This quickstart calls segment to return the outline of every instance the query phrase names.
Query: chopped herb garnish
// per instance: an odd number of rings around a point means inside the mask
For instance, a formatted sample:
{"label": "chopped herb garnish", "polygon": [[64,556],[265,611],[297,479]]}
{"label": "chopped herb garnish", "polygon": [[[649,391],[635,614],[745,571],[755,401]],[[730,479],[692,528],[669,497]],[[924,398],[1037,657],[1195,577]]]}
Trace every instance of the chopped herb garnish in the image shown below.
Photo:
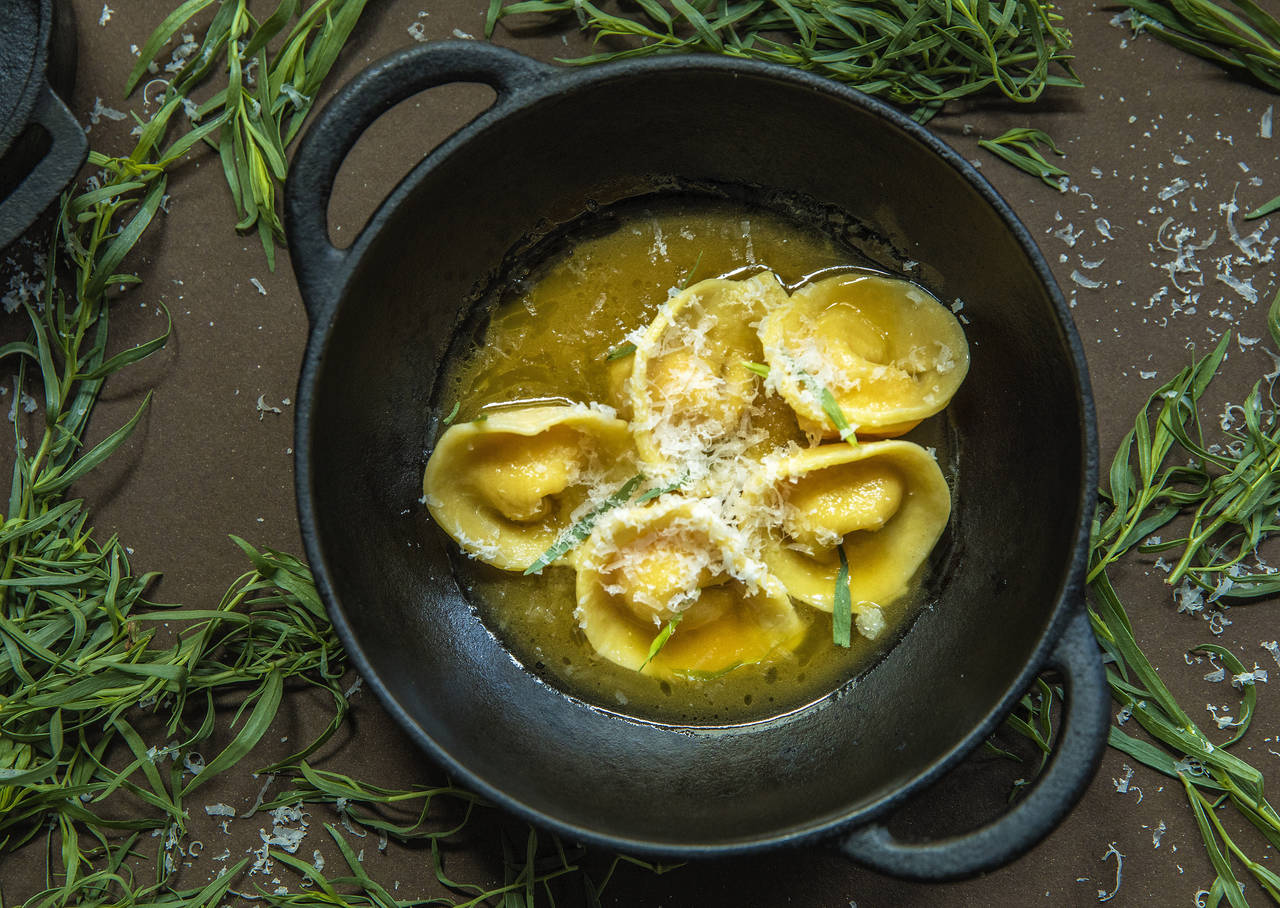
{"label": "chopped herb garnish", "polygon": [[[787,356],[789,366],[798,377],[808,391],[813,394],[824,413],[838,431],[840,438],[856,448],[858,445],[856,430],[849,422],[833,393],[793,360]],[[752,370],[755,364],[743,360],[743,365]],[[766,376],[768,371],[766,366]]]}
{"label": "chopped herb garnish", "polygon": [[740,362],[746,369],[763,378],[767,378],[770,373],[770,369],[767,365],[751,361],[744,360]]}
{"label": "chopped herb garnish", "polygon": [[1007,162],[1029,174],[1039,177],[1042,181],[1054,189],[1064,190],[1063,179],[1069,173],[1046,159],[1039,149],[1042,144],[1058,156],[1066,156],[1048,134],[1039,129],[1025,128],[1014,128],[994,139],[982,139],[978,144]]}
{"label": "chopped herb garnish", "polygon": [[815,395],[821,408],[838,432],[840,438],[854,447],[858,446],[856,430],[848,421],[836,398],[828,388],[820,383],[804,370],[799,370],[798,374],[811,393]]}
{"label": "chopped herb garnish", "polygon": [[450,425],[458,413],[460,408],[460,402],[455,402],[452,408],[446,416],[442,419],[442,424],[446,426]]}
{"label": "chopped herb garnish", "polygon": [[680,612],[675,614],[657,634],[651,644],[646,658],[638,670],[642,672],[647,666],[661,651],[674,633],[684,614]]}
{"label": "chopped herb garnish", "polygon": [[838,431],[841,439],[856,447],[858,443],[855,429],[851,426],[831,391],[824,386],[819,390],[819,401],[824,412],[832,422]]}
{"label": "chopped herb garnish", "polygon": [[666,486],[649,490],[640,495],[636,500],[636,504],[644,504],[663,495],[677,490],[689,479],[690,473],[687,471],[670,484]]}
{"label": "chopped herb garnish", "polygon": [[588,537],[599,518],[609,511],[629,501],[635,491],[644,481],[643,474],[636,474],[613,493],[562,533],[558,540],[532,564],[523,571],[525,575],[538,573]]}
{"label": "chopped herb garnish", "polygon": [[836,645],[848,648],[851,644],[852,606],[849,582],[849,566],[843,544],[836,546],[840,563],[835,582],[832,617],[833,641]]}
{"label": "chopped herb garnish", "polygon": [[[1042,771],[1052,753],[1054,734],[1055,701],[1061,701],[1063,696],[1062,688],[1051,685],[1043,678],[1037,678],[1032,688],[1019,699],[1018,707],[1025,711],[1023,715],[1011,711],[1004,721],[1003,725],[1031,741],[1040,752],[1040,758],[1036,773]],[[1030,778],[1020,778],[1014,782],[1010,795],[1010,800],[1016,797],[1021,790],[1033,784],[1036,775],[1028,774]],[[1021,757],[997,746],[989,740],[986,745],[987,750],[1018,762],[1023,762]]]}
{"label": "chopped herb garnish", "polygon": [[629,342],[621,345],[608,352],[605,358],[607,362],[624,358],[633,355],[637,349],[635,344]]}

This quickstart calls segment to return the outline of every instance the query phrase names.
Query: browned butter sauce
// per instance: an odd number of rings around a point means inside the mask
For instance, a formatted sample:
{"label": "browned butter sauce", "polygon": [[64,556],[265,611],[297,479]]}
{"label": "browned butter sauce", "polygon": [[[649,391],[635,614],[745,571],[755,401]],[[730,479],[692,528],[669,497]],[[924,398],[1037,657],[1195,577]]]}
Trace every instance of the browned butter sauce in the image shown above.
{"label": "browned butter sauce", "polygon": [[[791,291],[818,275],[868,266],[859,252],[816,230],[803,228],[781,215],[728,202],[676,196],[608,210],[535,248],[529,268],[507,276],[480,343],[451,366],[438,403],[443,413],[458,402],[457,423],[509,406],[552,401],[612,403],[608,358],[636,328],[648,324],[673,290],[713,276],[742,278],[767,269]],[[620,667],[593,652],[575,621],[575,571],[554,565],[535,577],[499,570],[454,551],[456,569],[482,620],[524,666],[558,689],[598,707],[646,720],[679,725],[721,725],[757,721],[783,714],[834,692],[867,666],[896,639],[926,597],[920,593],[883,608],[888,629],[873,642],[855,632],[849,649],[833,646],[830,614],[798,605],[809,627],[802,644],[763,663],[742,666],[716,677],[658,679]],[[945,472],[949,462],[945,413],[928,420],[907,437],[935,449]],[[791,410],[776,397],[762,399],[767,412],[777,417],[773,434],[779,443],[804,440]]]}

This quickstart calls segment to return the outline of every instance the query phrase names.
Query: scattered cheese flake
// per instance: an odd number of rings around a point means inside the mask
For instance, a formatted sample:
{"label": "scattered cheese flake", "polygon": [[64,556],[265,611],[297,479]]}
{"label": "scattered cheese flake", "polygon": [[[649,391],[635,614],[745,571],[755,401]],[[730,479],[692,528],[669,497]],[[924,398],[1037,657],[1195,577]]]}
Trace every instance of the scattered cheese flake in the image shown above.
{"label": "scattered cheese flake", "polygon": [[1074,231],[1073,224],[1069,223],[1055,231],[1053,231],[1052,235],[1064,241],[1068,247],[1074,247],[1079,237],[1083,234],[1083,230]]}
{"label": "scattered cheese flake", "polygon": [[[1210,704],[1206,704],[1206,709],[1212,716],[1218,728],[1223,729],[1230,727],[1238,727],[1244,724],[1242,720],[1238,720],[1232,717],[1227,711],[1231,707],[1227,706],[1216,707]],[[1223,711],[1224,715],[1219,715],[1219,710]]]}
{"label": "scattered cheese flake", "polygon": [[1211,653],[1207,655],[1208,660],[1215,670],[1204,675],[1203,680],[1215,683],[1223,681],[1226,676],[1225,668],[1217,665],[1214,661],[1213,655]]}
{"label": "scattered cheese flake", "polygon": [[858,631],[866,638],[874,640],[882,633],[886,625],[881,609],[873,603],[865,603],[858,604],[855,620]]}
{"label": "scattered cheese flake", "polygon": [[1268,139],[1272,139],[1273,105],[1269,105],[1261,116],[1259,126],[1259,134],[1261,138]]}
{"label": "scattered cheese flake", "polygon": [[1255,661],[1253,670],[1232,675],[1231,685],[1242,690],[1245,684],[1254,685],[1258,682],[1268,683],[1268,671],[1259,667]]}
{"label": "scattered cheese flake", "polygon": [[1131,784],[1134,773],[1134,769],[1126,763],[1122,766],[1125,773],[1124,778],[1112,780],[1117,793],[1124,794],[1134,790],[1138,795],[1137,803],[1141,803],[1143,796],[1142,789],[1138,786]]}
{"label": "scattered cheese flake", "polygon": [[1224,631],[1226,626],[1230,626],[1233,622],[1226,618],[1223,612],[1214,609],[1208,616],[1209,628],[1211,632],[1216,635],[1221,635]]}
{"label": "scattered cheese flake", "polygon": [[1258,291],[1252,286],[1252,278],[1244,280],[1233,277],[1230,272],[1229,263],[1225,270],[1216,275],[1216,279],[1229,286],[1247,302],[1252,305],[1258,302]]}
{"label": "scattered cheese flake", "polygon": [[98,21],[99,27],[105,27],[107,23],[111,18],[114,11],[106,4],[104,4]]}
{"label": "scattered cheese flake", "polygon": [[293,83],[285,83],[281,85],[281,91],[295,108],[301,111],[312,101],[311,96],[303,95]]}
{"label": "scattered cheese flake", "polygon": [[[341,822],[348,833],[354,836],[362,838],[367,836],[368,831],[362,828],[358,829],[353,825],[347,809],[349,803],[349,799],[345,797],[338,797],[335,802],[335,807],[339,813]],[[363,850],[362,848],[358,860],[362,862],[363,858]]]}
{"label": "scattered cheese flake", "polygon": [[279,407],[268,405],[265,401],[265,395],[260,395],[257,400],[255,408],[258,413],[260,422],[263,419],[265,414],[269,412],[276,414],[280,414],[284,411]]}
{"label": "scattered cheese flake", "polygon": [[1240,210],[1234,188],[1230,201],[1219,204],[1219,211],[1225,216],[1230,240],[1238,249],[1248,263],[1261,264],[1272,261],[1275,255],[1274,246],[1280,239],[1274,238],[1265,247],[1265,251],[1258,251],[1263,243],[1263,226],[1259,226],[1248,235],[1241,235],[1235,223],[1235,214]]}
{"label": "scattered cheese flake", "polygon": [[1118,851],[1114,842],[1109,844],[1108,848],[1101,859],[1104,863],[1113,854],[1116,858],[1116,872],[1114,888],[1108,893],[1105,889],[1098,889],[1098,901],[1103,902],[1111,900],[1118,892],[1121,886],[1122,880],[1122,868],[1124,855]]}
{"label": "scattered cheese flake", "polygon": [[1164,201],[1168,201],[1183,192],[1190,187],[1190,183],[1183,178],[1179,177],[1162,189],[1158,194],[1158,198]]}
{"label": "scattered cheese flake", "polygon": [[1103,282],[1094,280],[1085,276],[1077,269],[1074,268],[1070,276],[1073,282],[1086,289],[1096,289],[1103,286]]}
{"label": "scattered cheese flake", "polygon": [[104,105],[101,97],[95,97],[94,107],[89,114],[89,126],[86,126],[85,131],[89,132],[91,126],[99,123],[104,117],[111,120],[120,121],[124,120],[128,117],[126,113]]}
{"label": "scattered cheese flake", "polygon": [[1166,825],[1162,819],[1153,831],[1152,839],[1154,848],[1158,849],[1161,845],[1161,840],[1167,829]]}
{"label": "scattered cheese flake", "polygon": [[1204,602],[1203,591],[1184,578],[1182,586],[1176,590],[1174,596],[1178,605],[1177,612],[1182,613],[1194,614],[1204,609]]}

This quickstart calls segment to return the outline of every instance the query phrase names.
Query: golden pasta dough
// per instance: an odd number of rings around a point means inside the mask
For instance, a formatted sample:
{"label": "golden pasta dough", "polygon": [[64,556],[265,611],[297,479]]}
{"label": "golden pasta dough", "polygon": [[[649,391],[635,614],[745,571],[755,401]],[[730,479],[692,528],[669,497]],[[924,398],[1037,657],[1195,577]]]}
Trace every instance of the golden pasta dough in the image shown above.
{"label": "golden pasta dough", "polygon": [[761,347],[753,326],[788,297],[774,274],[764,273],[742,280],[706,279],[678,293],[664,305],[636,345],[628,385],[632,430],[641,461],[649,464],[685,463],[742,431],[743,423],[757,394],[760,378],[748,365],[761,357]]}
{"label": "golden pasta dough", "polygon": [[898,439],[850,445],[842,444],[821,445],[778,459],[754,493],[763,508],[774,509],[781,515],[766,546],[764,559],[795,599],[827,612],[832,609],[840,558],[836,547],[843,548],[848,568],[849,592],[855,611],[891,604],[903,596],[944,530],[950,515],[950,491],[934,458],[921,446]]}
{"label": "golden pasta dough", "polygon": [[424,500],[434,520],[470,555],[503,570],[523,571],[536,561],[571,523],[573,512],[586,498],[586,489],[611,480],[629,469],[631,457],[627,424],[605,411],[584,406],[536,406],[497,412],[485,419],[450,426],[438,441],[424,474]]}
{"label": "golden pasta dough", "polygon": [[932,296],[910,282],[869,274],[844,274],[820,280],[797,290],[784,305],[773,308],[760,325],[760,336],[773,387],[794,409],[802,429],[820,437],[835,438],[841,434],[819,401],[820,389],[828,390],[858,436],[889,437],[903,434],[925,418],[941,411],[958,389],[968,369],[968,349],[961,326],[953,313]]}
{"label": "golden pasta dough", "polygon": [[[717,672],[764,659],[780,647],[794,646],[807,627],[795,610],[782,584],[742,545],[742,537],[720,518],[713,507],[703,500],[669,496],[664,501],[615,509],[600,522],[581,548],[577,564],[577,615],[588,642],[602,655],[619,665],[660,675]],[[654,638],[668,625],[673,629],[664,645],[650,658]]]}

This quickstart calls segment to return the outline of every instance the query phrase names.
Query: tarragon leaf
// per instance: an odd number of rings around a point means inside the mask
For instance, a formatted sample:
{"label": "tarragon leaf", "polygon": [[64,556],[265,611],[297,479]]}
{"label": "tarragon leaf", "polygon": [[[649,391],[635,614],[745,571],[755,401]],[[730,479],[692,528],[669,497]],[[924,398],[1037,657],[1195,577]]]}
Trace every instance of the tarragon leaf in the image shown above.
{"label": "tarragon leaf", "polygon": [[590,534],[599,518],[609,511],[627,502],[644,480],[643,474],[637,474],[562,533],[558,540],[523,572],[525,575],[536,574],[586,539]]}
{"label": "tarragon leaf", "polygon": [[849,566],[843,544],[836,546],[840,564],[836,577],[833,601],[832,623],[833,627],[833,641],[836,645],[848,648],[851,644],[852,620],[852,606],[849,582]]}

